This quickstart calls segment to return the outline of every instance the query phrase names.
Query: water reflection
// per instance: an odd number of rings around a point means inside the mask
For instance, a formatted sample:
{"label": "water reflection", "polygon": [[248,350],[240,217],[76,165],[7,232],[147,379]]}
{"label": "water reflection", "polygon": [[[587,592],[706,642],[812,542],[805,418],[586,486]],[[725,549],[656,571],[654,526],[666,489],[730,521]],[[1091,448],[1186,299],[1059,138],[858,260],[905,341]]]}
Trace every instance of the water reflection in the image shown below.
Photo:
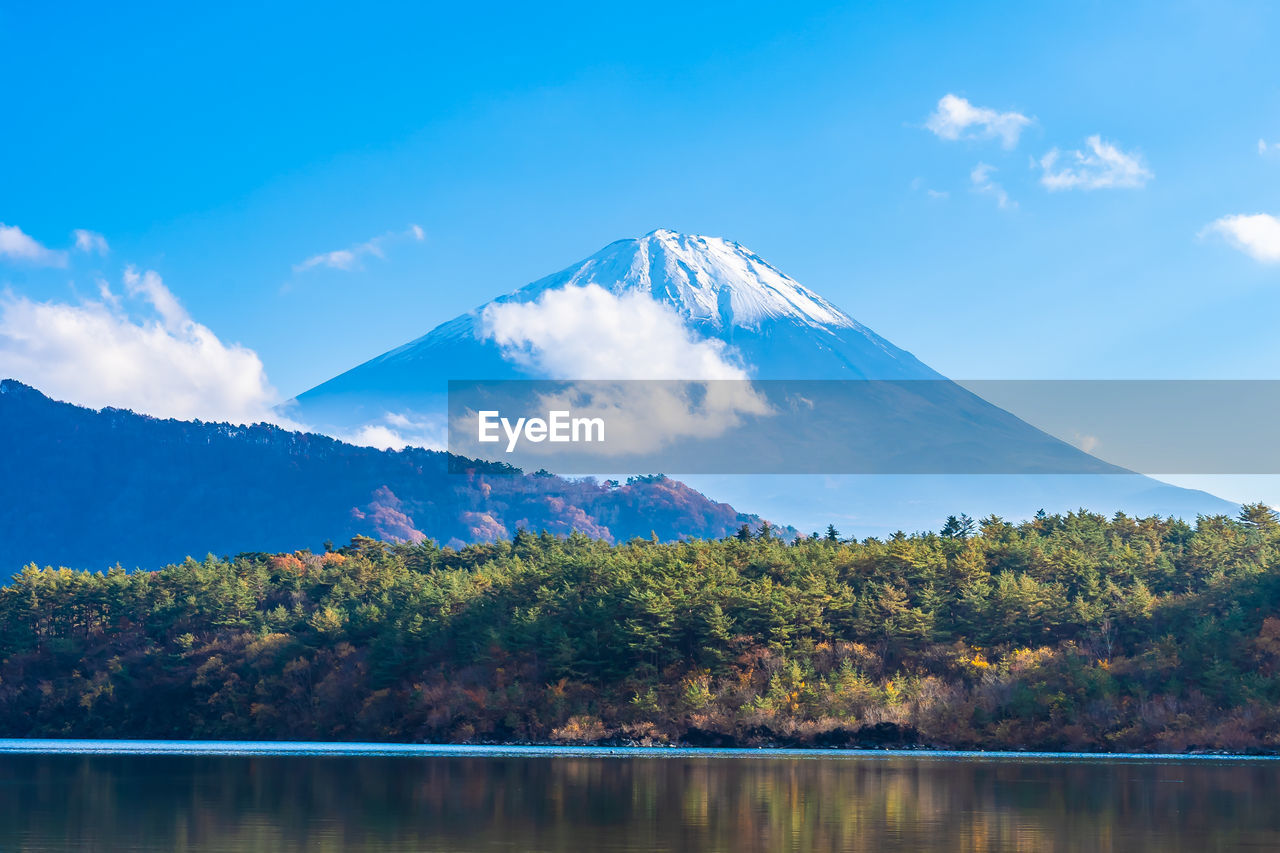
{"label": "water reflection", "polygon": [[1276,809],[1279,763],[977,760],[905,756],[886,758],[677,756],[664,758],[540,757],[0,755],[0,850],[127,850],[434,851],[438,850],[601,851],[712,850],[729,851],[908,850],[1167,851],[1280,847],[1280,809]]}

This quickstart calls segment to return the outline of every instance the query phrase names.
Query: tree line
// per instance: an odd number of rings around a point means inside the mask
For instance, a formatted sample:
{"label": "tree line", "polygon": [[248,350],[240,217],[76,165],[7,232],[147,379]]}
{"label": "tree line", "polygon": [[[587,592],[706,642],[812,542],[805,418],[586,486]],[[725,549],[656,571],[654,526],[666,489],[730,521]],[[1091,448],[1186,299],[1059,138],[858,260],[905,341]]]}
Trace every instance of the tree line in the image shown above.
{"label": "tree line", "polygon": [[848,541],[835,529],[785,541],[766,525],[716,540],[610,542],[521,530],[508,540],[453,549],[435,543],[393,544],[358,536],[342,548],[189,560],[152,572],[90,572],[28,566],[0,590],[0,734],[12,737],[95,737],[852,745],[868,741],[953,747],[1095,750],[1277,750],[1280,733],[1280,522],[1260,503],[1239,514],[1183,520],[1074,512],[1016,522],[951,518],[941,531]]}

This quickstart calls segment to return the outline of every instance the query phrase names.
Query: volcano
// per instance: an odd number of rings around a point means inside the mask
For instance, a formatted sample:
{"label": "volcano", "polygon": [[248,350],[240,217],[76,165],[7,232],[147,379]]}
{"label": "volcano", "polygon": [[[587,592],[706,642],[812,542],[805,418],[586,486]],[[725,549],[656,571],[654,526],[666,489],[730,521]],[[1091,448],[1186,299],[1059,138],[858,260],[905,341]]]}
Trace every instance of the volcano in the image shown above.
{"label": "volcano", "polygon": [[[974,442],[991,435],[1024,453],[1053,456],[1063,474],[864,474],[860,475],[702,474],[681,479],[715,497],[808,530],[831,525],[870,536],[901,529],[934,528],[949,514],[1028,516],[1039,509],[1191,515],[1234,512],[1235,505],[1199,491],[1180,488],[1110,466],[958,388],[939,373],[741,245],[726,239],[658,230],[637,238],[615,241],[584,260],[495,299],[296,397],[289,415],[333,435],[353,436],[374,427],[402,432],[407,443],[441,440],[448,380],[636,378],[687,379],[735,377],[774,380],[878,380],[918,384],[937,397],[930,404],[964,411],[958,422]],[[584,338],[593,338],[593,349],[579,346]],[[673,351],[688,361],[670,363]],[[843,440],[836,424],[830,440]]]}

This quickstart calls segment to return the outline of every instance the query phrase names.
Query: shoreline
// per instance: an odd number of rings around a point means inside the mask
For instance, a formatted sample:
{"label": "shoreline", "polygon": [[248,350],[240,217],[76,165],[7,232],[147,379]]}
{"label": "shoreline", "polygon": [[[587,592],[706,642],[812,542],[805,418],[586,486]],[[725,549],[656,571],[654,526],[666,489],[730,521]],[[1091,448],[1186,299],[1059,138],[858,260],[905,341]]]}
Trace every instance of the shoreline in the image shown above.
{"label": "shoreline", "polygon": [[259,757],[398,757],[722,757],[729,758],[772,757],[799,758],[906,758],[959,760],[1118,761],[1280,761],[1280,753],[1235,753],[1220,751],[1202,751],[1178,753],[1074,752],[1004,750],[961,750],[920,747],[900,748],[798,747],[698,747],[679,745],[568,745],[548,743],[416,744],[364,742],[124,740],[0,738],[0,755],[113,755],[118,756]]}

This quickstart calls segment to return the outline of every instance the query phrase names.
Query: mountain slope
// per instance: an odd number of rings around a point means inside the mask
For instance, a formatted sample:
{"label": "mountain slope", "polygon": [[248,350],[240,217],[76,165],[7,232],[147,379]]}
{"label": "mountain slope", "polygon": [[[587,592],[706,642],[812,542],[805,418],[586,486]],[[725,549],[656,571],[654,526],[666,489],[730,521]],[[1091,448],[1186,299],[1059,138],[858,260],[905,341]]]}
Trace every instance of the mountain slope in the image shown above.
{"label": "mountain slope", "polygon": [[100,569],[118,560],[127,567],[154,567],[192,555],[318,548],[325,539],[342,542],[357,534],[402,541],[429,537],[456,544],[510,537],[520,527],[566,534],[574,530],[616,541],[654,534],[669,540],[686,536],[719,537],[735,532],[741,524],[759,522],[667,478],[646,478],[618,487],[548,476],[509,474],[479,463],[466,474],[448,474],[446,453],[414,449],[393,453],[351,446],[327,437],[261,425],[249,426],[156,419],[117,409],[92,410],[54,401],[18,381],[2,380],[0,388],[0,498],[0,572],[12,572],[28,562]]}
{"label": "mountain slope", "polygon": [[639,238],[616,241],[585,260],[536,281],[440,325],[422,337],[398,347],[297,396],[297,415],[307,422],[338,431],[356,427],[388,412],[430,414],[438,407],[448,379],[472,378],[493,379],[546,378],[507,356],[485,329],[484,314],[490,307],[533,302],[550,291],[596,285],[615,295],[643,293],[674,310],[696,334],[728,344],[752,377],[766,379],[938,379],[942,376],[739,244],[726,240],[659,230]]}
{"label": "mountain slope", "polygon": [[[984,447],[991,453],[1058,459],[1056,470],[1074,473],[1099,469],[1099,461],[965,391],[736,242],[659,230],[640,238],[617,241],[588,258],[445,323],[427,333],[298,396],[292,415],[325,430],[344,434],[392,416],[407,421],[441,419],[449,379],[586,378],[592,366],[580,363],[554,377],[500,346],[491,324],[494,312],[593,286],[620,297],[642,294],[671,309],[694,337],[719,344],[751,379],[933,380],[902,383],[907,393],[934,410],[949,411],[962,434],[949,436],[955,446]],[[1010,474],[965,477],[827,476],[820,485],[801,477],[742,475],[684,477],[685,481],[731,502],[747,504],[806,529],[831,523],[869,533],[937,526],[947,514],[963,511],[1024,517],[1040,508],[1061,512],[1085,506],[1095,510],[1149,514],[1234,512],[1234,505],[1202,492],[1171,487],[1140,475],[1110,473],[1087,477]],[[869,431],[834,422],[829,429],[831,442],[854,442]],[[896,452],[915,453],[911,436],[893,434]],[[920,452],[939,448],[917,435]],[[998,465],[998,471],[1018,471],[1017,466]],[[647,354],[639,351],[632,359],[643,363]]]}

